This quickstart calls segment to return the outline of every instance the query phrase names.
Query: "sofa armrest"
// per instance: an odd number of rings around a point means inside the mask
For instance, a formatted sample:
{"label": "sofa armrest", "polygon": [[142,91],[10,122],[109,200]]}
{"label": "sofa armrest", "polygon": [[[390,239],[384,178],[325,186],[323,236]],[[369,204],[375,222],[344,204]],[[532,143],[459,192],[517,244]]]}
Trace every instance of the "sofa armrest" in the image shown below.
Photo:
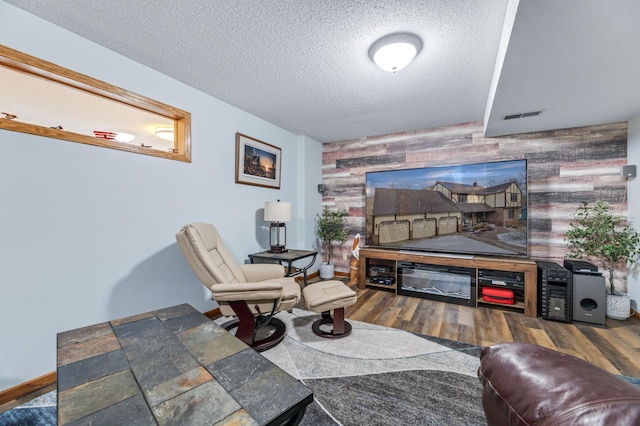
{"label": "sofa armrest", "polygon": [[279,264],[239,264],[240,268],[244,275],[247,282],[258,282],[276,278],[281,278],[285,276],[285,268]]}
{"label": "sofa armrest", "polygon": [[581,359],[536,345],[521,343],[506,343],[482,348],[478,373],[483,389],[483,404],[489,425],[557,425],[564,424],[623,425],[640,424],[640,389],[633,385]]}
{"label": "sofa armrest", "polygon": [[265,283],[261,282],[251,282],[249,283],[231,283],[215,284],[211,286],[212,296],[213,299],[220,302],[241,301],[276,300],[282,298],[283,288],[281,284],[270,282]]}

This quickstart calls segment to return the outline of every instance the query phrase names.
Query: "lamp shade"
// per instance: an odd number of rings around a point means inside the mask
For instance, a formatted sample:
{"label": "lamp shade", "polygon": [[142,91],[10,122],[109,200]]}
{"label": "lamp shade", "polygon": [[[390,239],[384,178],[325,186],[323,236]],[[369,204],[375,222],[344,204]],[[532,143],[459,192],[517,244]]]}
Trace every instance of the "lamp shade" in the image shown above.
{"label": "lamp shade", "polygon": [[264,213],[264,220],[272,222],[286,222],[291,220],[291,202],[282,202],[278,201],[276,202],[265,202]]}
{"label": "lamp shade", "polygon": [[376,41],[371,47],[369,51],[369,55],[373,62],[377,64],[383,70],[394,73],[406,67],[415,57],[420,51],[422,47],[422,41],[417,36],[407,33],[394,33],[386,36]]}

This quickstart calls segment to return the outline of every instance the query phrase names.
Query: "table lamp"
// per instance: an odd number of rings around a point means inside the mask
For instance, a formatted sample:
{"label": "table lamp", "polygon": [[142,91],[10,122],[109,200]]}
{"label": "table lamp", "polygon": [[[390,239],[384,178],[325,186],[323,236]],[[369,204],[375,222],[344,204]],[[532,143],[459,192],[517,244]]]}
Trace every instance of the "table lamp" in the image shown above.
{"label": "table lamp", "polygon": [[[281,202],[279,200],[275,202],[265,202],[264,213],[264,221],[271,221],[270,228],[270,247],[269,252],[274,253],[282,253],[287,251],[286,246],[286,226],[284,222],[291,220],[291,202]],[[283,238],[281,240],[281,234],[283,234]]]}

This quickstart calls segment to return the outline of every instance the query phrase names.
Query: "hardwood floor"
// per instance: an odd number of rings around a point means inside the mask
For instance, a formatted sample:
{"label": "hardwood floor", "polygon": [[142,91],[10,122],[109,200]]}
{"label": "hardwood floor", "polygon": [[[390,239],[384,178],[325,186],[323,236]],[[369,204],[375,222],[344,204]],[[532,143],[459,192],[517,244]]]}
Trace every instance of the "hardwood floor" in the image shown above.
{"label": "hardwood floor", "polygon": [[346,318],[406,330],[411,332],[434,336],[481,346],[507,342],[520,342],[533,343],[560,351],[586,360],[612,373],[640,378],[640,321],[635,316],[623,322],[607,318],[605,328],[585,323],[569,324],[528,317],[520,313],[483,307],[473,308],[412,297],[396,296],[393,292],[369,288],[360,291],[355,285],[351,287],[358,292],[358,303],[346,309]]}

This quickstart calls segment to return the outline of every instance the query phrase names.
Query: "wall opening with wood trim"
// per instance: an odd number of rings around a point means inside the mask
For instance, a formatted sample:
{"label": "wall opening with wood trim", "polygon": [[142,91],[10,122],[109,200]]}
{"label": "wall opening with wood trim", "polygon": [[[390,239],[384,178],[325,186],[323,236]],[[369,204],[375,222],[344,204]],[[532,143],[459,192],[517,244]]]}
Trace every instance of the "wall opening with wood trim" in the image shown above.
{"label": "wall opening with wood trim", "polygon": [[190,113],[23,53],[0,44],[0,128],[15,131],[181,161],[191,162]]}

